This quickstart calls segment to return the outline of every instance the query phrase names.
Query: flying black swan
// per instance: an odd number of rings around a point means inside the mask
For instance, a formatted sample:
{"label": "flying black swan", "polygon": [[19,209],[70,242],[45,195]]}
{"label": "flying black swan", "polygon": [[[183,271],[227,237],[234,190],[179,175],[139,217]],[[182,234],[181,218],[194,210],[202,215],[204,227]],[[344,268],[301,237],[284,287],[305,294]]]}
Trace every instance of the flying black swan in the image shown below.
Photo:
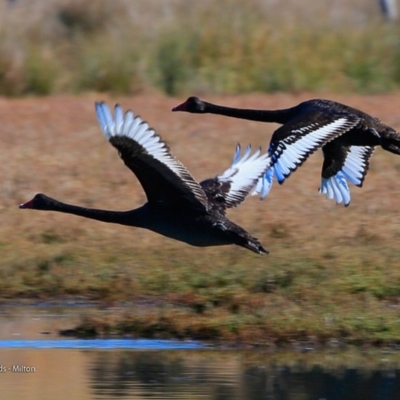
{"label": "flying black swan", "polygon": [[327,198],[334,199],[339,204],[349,205],[351,198],[347,180],[357,186],[361,187],[369,167],[369,160],[376,146],[380,145],[384,149],[396,154],[400,154],[400,134],[390,127],[384,124],[380,120],[352,107],[329,100],[323,99],[316,99],[308,100],[288,109],[272,110],[242,109],[222,106],[203,101],[195,97],[189,97],[185,102],[173,108],[172,111],[184,111],[192,113],[209,113],[250,120],[265,122],[272,122],[283,124],[274,133],[270,142],[268,153],[271,157],[271,167],[266,171],[263,194],[267,195],[271,187],[274,174],[280,184],[308,158],[317,148],[321,147],[324,155],[324,160],[322,168],[320,192],[326,194]]}
{"label": "flying black swan", "polygon": [[249,194],[262,193],[263,176],[270,163],[268,154],[261,155],[261,148],[251,154],[251,146],[247,146],[242,158],[240,145],[237,145],[232,165],[222,174],[199,183],[194,180],[186,168],[171,154],[167,145],[146,122],[129,110],[124,114],[120,105],[115,105],[114,119],[109,108],[103,101],[95,104],[98,121],[105,136],[116,149],[127,167],[134,173],[144,189],[148,201],[140,208],[128,211],[112,211],[87,208],[68,204],[58,201],[43,194],[37,194],[32,200],[20,205],[20,208],[55,211],[72,214],[101,221],[143,228],[194,246],[213,246],[235,244],[259,254],[268,253],[259,241],[242,228],[229,220],[225,215],[226,209],[240,205]]}

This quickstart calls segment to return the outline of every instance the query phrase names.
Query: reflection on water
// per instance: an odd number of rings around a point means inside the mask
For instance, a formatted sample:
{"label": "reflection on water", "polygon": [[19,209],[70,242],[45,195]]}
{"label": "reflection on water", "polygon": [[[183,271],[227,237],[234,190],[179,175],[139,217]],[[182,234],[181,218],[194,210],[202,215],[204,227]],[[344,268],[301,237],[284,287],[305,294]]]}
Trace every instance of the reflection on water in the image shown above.
{"label": "reflection on water", "polygon": [[[9,369],[0,375],[2,397],[24,399],[39,398],[45,400],[56,399],[147,399],[202,399],[225,400],[245,399],[308,400],[398,400],[400,396],[400,371],[396,362],[380,356],[358,355],[355,360],[346,358],[349,354],[305,353],[265,353],[257,351],[207,350],[125,350],[31,349],[1,349],[1,365]],[[35,372],[11,372],[14,365],[34,367]]]}
{"label": "reflection on water", "polygon": [[359,400],[376,399],[387,400],[400,398],[400,382],[398,370],[363,371],[344,367],[332,370],[319,366],[310,366],[302,362],[290,366],[278,365],[270,361],[269,356],[261,357],[255,362],[248,362],[248,357],[252,358],[252,354],[239,352],[227,353],[215,352],[166,354],[157,352],[153,353],[136,353],[114,354],[111,358],[105,353],[97,354],[96,361],[90,369],[93,394],[97,399],[122,397],[145,398],[165,398],[165,397],[190,399],[203,398],[219,400],[227,399],[302,399]]}
{"label": "reflection on water", "polygon": [[31,306],[10,305],[1,305],[0,310],[0,340],[5,339],[17,339],[29,340],[42,339],[59,339],[58,332],[72,327],[79,323],[81,317],[86,312],[92,309],[89,304],[77,304],[72,306],[44,303],[43,304]]}
{"label": "reflection on water", "polygon": [[0,311],[0,370],[1,398],[20,399],[62,400],[117,399],[168,399],[257,400],[261,399],[286,400],[400,400],[400,357],[398,350],[388,351],[375,350],[367,352],[328,350],[323,352],[313,351],[308,353],[258,350],[233,350],[199,349],[200,344],[195,342],[136,340],[131,339],[93,340],[64,339],[57,336],[57,330],[70,328],[79,317],[80,308],[60,309],[45,307],[41,309],[15,308]]}

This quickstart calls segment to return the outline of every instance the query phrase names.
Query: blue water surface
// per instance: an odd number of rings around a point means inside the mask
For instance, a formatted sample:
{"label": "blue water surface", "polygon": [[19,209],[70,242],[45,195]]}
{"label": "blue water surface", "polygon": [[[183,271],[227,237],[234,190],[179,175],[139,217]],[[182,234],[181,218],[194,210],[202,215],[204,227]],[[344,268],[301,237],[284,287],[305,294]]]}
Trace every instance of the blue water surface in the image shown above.
{"label": "blue water surface", "polygon": [[0,340],[0,348],[35,348],[39,349],[50,348],[81,349],[138,349],[149,350],[153,349],[158,350],[175,350],[180,349],[185,350],[205,348],[200,342],[192,341],[157,340],[155,339],[76,339],[54,340],[18,340],[10,339],[8,340]]}

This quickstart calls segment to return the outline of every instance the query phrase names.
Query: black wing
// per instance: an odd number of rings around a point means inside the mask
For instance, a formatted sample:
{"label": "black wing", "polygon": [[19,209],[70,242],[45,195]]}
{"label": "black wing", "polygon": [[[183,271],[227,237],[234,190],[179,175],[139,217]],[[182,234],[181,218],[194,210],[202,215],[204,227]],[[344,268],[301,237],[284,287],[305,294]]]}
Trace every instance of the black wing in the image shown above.
{"label": "black wing", "polygon": [[335,140],[323,146],[324,161],[321,175],[323,179],[328,179],[340,172],[342,172],[346,179],[355,185],[361,187],[369,168],[369,161],[375,149],[374,146],[348,146],[341,144],[339,140]]}
{"label": "black wing", "polygon": [[271,156],[271,161],[276,176],[279,183],[283,183],[286,178],[301,165],[302,165],[307,158],[320,147],[353,128],[359,123],[359,119],[356,115],[336,114],[331,114],[317,110],[312,110],[300,114],[276,130],[272,136],[269,148],[269,153]]}
{"label": "black wing", "polygon": [[149,125],[129,110],[124,115],[122,109],[119,105],[115,105],[115,119],[113,119],[110,111],[105,102],[96,103],[97,116],[101,127],[105,135],[116,149],[126,165],[136,175],[144,190],[149,202],[167,202],[176,205],[184,203],[185,207],[191,207],[205,212],[208,207],[206,195],[201,187],[192,177],[188,171],[170,152],[168,147]]}

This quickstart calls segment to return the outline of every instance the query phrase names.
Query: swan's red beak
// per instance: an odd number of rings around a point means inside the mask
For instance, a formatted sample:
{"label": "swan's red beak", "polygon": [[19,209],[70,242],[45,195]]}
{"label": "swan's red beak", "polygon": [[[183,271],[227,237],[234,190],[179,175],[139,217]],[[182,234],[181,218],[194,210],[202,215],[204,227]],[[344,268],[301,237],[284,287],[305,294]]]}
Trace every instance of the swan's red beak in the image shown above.
{"label": "swan's red beak", "polygon": [[186,111],[186,102],[183,103],[177,106],[172,108],[172,111]]}
{"label": "swan's red beak", "polygon": [[22,209],[29,209],[33,208],[33,199],[25,203],[19,205],[19,208]]}

